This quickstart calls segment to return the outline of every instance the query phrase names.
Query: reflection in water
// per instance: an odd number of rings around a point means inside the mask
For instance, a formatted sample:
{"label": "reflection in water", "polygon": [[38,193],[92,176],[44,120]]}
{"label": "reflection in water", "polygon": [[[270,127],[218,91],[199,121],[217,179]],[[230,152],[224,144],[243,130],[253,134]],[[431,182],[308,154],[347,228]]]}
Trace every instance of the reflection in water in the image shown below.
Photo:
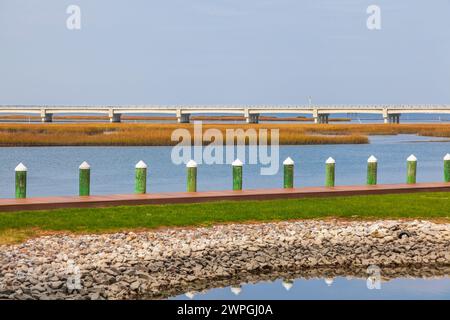
{"label": "reflection in water", "polygon": [[233,279],[204,283],[192,283],[188,292],[184,294],[175,291],[184,289],[180,288],[169,293],[172,299],[306,299],[450,299],[450,266],[423,267],[387,268],[380,270],[379,278],[373,274],[372,266],[366,269],[339,270],[328,269],[305,270],[298,272],[278,273],[241,276]]}
{"label": "reflection in water", "polygon": [[325,278],[324,280],[327,285],[330,286],[333,284],[334,280],[333,278]]}
{"label": "reflection in water", "polygon": [[294,282],[292,280],[288,280],[284,279],[283,281],[282,279],[282,284],[284,288],[288,291],[292,288]]}
{"label": "reflection in water", "polygon": [[242,290],[241,286],[231,286],[230,288],[232,293],[236,295],[239,295],[240,294]]}

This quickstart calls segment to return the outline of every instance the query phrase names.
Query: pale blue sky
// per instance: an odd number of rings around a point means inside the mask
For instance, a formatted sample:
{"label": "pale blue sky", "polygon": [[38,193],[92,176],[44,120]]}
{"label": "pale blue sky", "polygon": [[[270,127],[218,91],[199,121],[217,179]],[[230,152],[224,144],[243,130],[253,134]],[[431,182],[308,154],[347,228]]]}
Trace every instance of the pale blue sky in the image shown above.
{"label": "pale blue sky", "polygon": [[[0,104],[281,104],[305,104],[310,94],[314,102],[322,104],[349,103],[450,103],[450,0],[213,0],[0,0]],[[369,4],[378,4],[382,10],[382,31],[369,31],[366,27],[366,9]],[[71,4],[80,5],[82,12],[82,31],[66,30],[66,7]]]}

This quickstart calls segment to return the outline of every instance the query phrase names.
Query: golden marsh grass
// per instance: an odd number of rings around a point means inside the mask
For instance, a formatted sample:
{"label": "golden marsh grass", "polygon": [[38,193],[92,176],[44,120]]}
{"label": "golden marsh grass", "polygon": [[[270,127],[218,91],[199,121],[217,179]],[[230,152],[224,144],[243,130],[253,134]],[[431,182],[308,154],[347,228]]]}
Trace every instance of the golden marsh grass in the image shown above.
{"label": "golden marsh grass", "polygon": [[[172,132],[178,128],[188,129],[193,137],[193,124],[132,124],[122,123],[114,124],[104,123],[58,124],[47,123],[45,124],[0,124],[0,146],[155,146],[174,145],[179,142],[171,140]],[[323,125],[303,124],[203,124],[203,130],[214,128],[219,130],[225,135],[225,129],[254,129],[257,133],[261,129],[267,129],[270,137],[270,130],[278,128],[280,138],[279,143],[286,145],[329,144],[361,144],[368,143],[368,135],[381,135],[414,134],[425,136],[444,137],[450,137],[450,125],[444,124],[373,124],[369,125],[351,124]]]}

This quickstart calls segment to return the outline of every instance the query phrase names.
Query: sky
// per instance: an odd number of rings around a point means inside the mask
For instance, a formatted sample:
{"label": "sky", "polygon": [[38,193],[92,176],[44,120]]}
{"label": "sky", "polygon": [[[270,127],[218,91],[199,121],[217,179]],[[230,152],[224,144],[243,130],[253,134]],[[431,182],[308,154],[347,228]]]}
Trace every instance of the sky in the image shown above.
{"label": "sky", "polygon": [[[0,0],[0,104],[91,105],[202,104],[307,104],[309,95],[316,104],[450,104],[450,0],[302,0],[45,0]],[[68,5],[78,5],[81,10],[81,30],[69,30],[66,26]],[[381,30],[369,30],[366,25],[368,5],[378,5],[381,10]]]}

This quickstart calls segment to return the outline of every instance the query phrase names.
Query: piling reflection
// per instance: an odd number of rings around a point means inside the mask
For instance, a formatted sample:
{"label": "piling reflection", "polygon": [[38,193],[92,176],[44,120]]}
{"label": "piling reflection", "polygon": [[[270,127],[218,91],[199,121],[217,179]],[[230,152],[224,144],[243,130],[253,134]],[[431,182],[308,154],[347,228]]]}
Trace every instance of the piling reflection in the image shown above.
{"label": "piling reflection", "polygon": [[366,290],[382,289],[382,283],[386,283],[396,279],[425,279],[430,280],[450,278],[450,266],[425,266],[391,267],[381,268],[374,266],[367,268],[356,268],[352,269],[338,268],[330,268],[308,269],[296,271],[266,273],[260,274],[244,274],[228,279],[218,279],[211,281],[199,281],[180,283],[166,288],[158,294],[143,295],[137,298],[144,299],[161,299],[174,298],[181,295],[185,295],[191,299],[195,297],[202,298],[201,295],[206,293],[210,290],[218,288],[228,288],[234,296],[241,296],[245,289],[244,285],[251,284],[256,284],[264,282],[268,283],[273,282],[279,283],[287,292],[292,290],[297,280],[323,280],[324,288],[329,287],[333,287],[337,278],[342,278],[349,281],[356,280],[365,281],[367,286]]}

